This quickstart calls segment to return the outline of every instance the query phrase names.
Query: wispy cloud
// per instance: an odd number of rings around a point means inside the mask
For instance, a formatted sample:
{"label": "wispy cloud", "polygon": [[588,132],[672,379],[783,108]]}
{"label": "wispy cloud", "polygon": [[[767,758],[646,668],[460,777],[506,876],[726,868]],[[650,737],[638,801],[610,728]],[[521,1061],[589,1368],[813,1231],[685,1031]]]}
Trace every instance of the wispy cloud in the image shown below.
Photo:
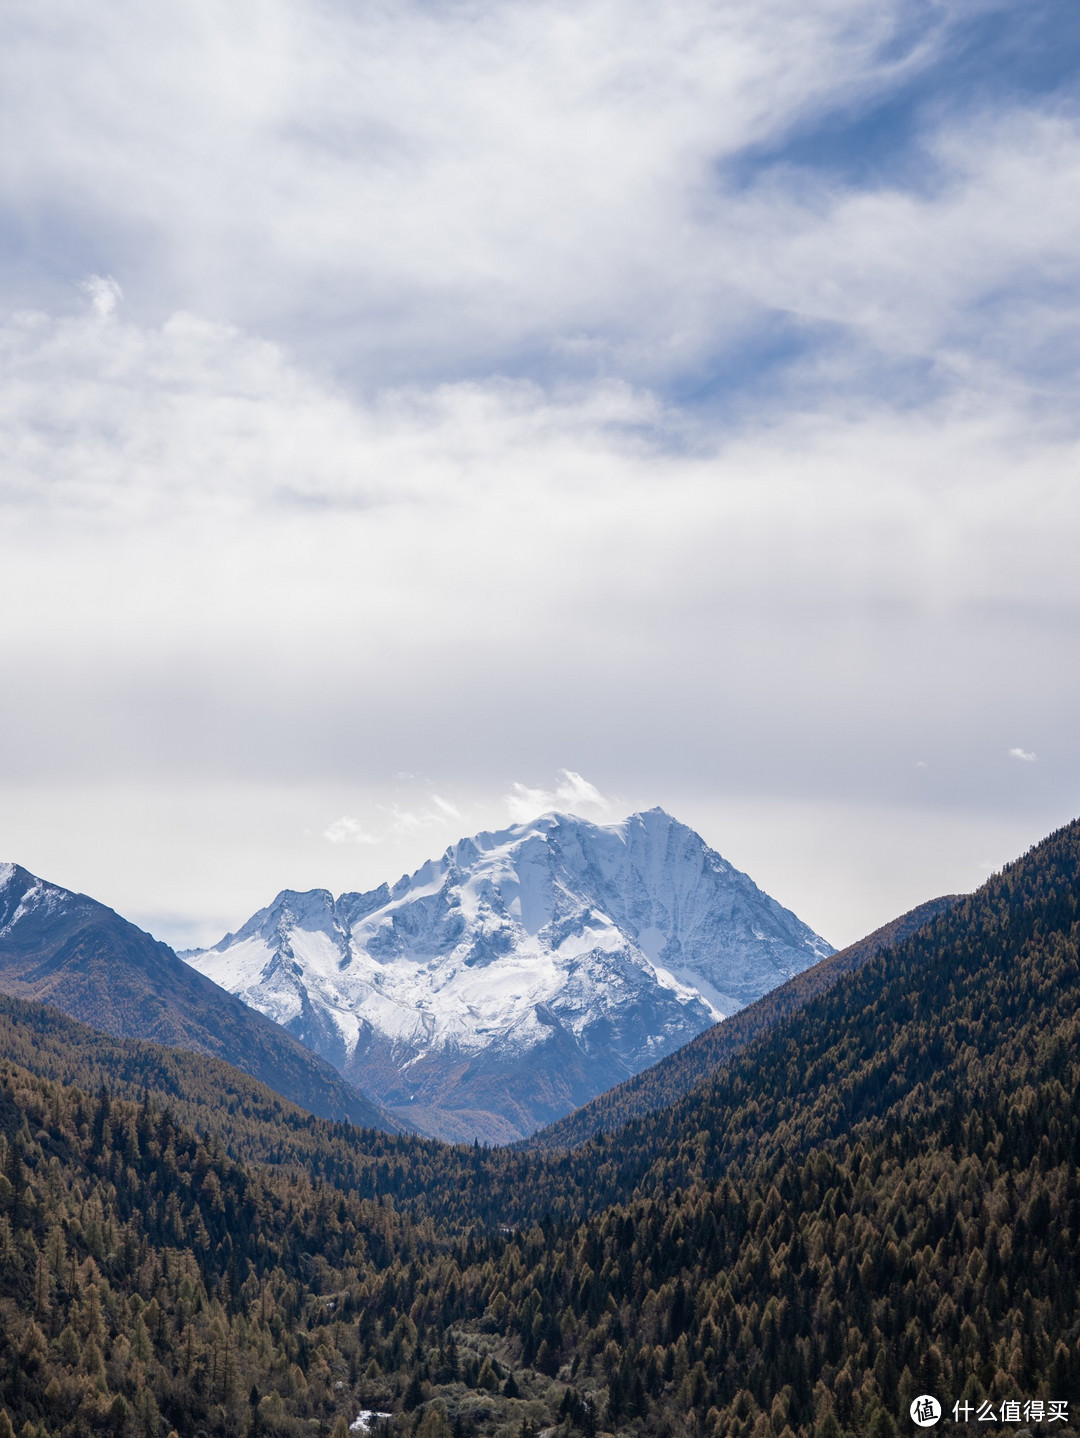
{"label": "wispy cloud", "polygon": [[367,830],[360,821],[353,817],[345,815],[330,824],[323,834],[323,838],[334,844],[360,844],[367,845],[379,843],[378,838]]}
{"label": "wispy cloud", "polygon": [[1033,763],[1037,761],[1037,756],[1034,752],[1028,751],[1020,747],[1014,747],[1009,750],[1009,756],[1014,759],[1027,763]]}
{"label": "wispy cloud", "polygon": [[450,818],[461,819],[462,817],[461,811],[451,802],[437,794],[433,793],[431,797],[432,802],[443,815]]}
{"label": "wispy cloud", "polygon": [[[455,804],[436,793],[426,795],[426,801],[419,804],[377,803],[373,805],[374,812],[382,816],[384,822],[375,824],[365,823],[351,816],[345,815],[336,820],[323,831],[322,838],[333,844],[384,845],[393,840],[407,838],[444,827],[448,821],[464,822],[462,813]],[[395,778],[410,780],[416,776],[402,771]]]}
{"label": "wispy cloud", "polygon": [[123,295],[121,287],[113,277],[92,274],[82,282],[81,288],[86,295],[94,312],[103,319],[114,313]]}
{"label": "wispy cloud", "polygon": [[515,780],[504,800],[514,822],[519,823],[527,822],[541,813],[555,809],[564,809],[584,815],[608,810],[611,803],[591,782],[573,770],[559,769],[555,786],[551,789],[533,788]]}
{"label": "wispy cloud", "polygon": [[452,806],[432,795],[428,806],[413,807],[395,804],[389,807],[389,821],[387,825],[387,832],[396,836],[407,836],[427,830],[438,829],[445,825],[448,818],[461,818],[460,814]]}

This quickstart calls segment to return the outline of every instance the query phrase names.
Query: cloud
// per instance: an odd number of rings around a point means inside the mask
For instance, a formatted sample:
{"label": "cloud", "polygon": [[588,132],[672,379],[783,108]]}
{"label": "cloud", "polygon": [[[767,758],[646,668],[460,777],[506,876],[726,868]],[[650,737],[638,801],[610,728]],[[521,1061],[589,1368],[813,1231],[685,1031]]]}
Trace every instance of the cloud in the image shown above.
{"label": "cloud", "polygon": [[1023,762],[1032,763],[1037,762],[1037,755],[1033,752],[1027,751],[1019,747],[1014,747],[1009,750],[1010,757]]}
{"label": "cloud", "polygon": [[[257,33],[222,14],[165,4],[152,28],[131,0],[114,8],[88,42],[84,31],[25,16],[0,62],[7,112],[28,142],[5,172],[7,190],[22,215],[58,209],[52,227],[112,249],[138,279],[181,306],[247,327],[333,332],[351,349],[366,342],[388,371],[406,350],[410,370],[422,336],[441,364],[529,339],[597,335],[628,302],[635,321],[675,299],[685,320],[692,281],[707,280],[714,299],[720,267],[707,259],[709,177],[720,159],[784,131],[807,114],[871,93],[905,71],[893,54],[910,5],[897,0],[867,10],[850,0],[807,8],[791,0],[717,7],[702,0],[677,0],[667,7],[588,0],[570,17],[562,0],[435,8],[416,0],[389,9],[329,3],[314,14],[297,0],[271,0]],[[665,260],[680,233],[696,239],[681,267]]]}
{"label": "cloud", "polygon": [[[376,805],[377,809],[388,815],[388,821],[379,832],[372,832],[371,827],[350,816],[343,816],[330,825],[323,833],[323,838],[334,844],[383,845],[389,839],[402,837],[437,828],[449,819],[461,821],[463,817],[460,810],[450,801],[433,792],[428,808],[407,807],[397,803]],[[397,779],[415,776],[398,774]]]}
{"label": "cloud", "polygon": [[584,815],[597,811],[606,812],[612,803],[591,783],[578,773],[567,769],[559,769],[555,786],[552,790],[530,787],[515,780],[504,800],[514,823],[524,823],[549,810],[566,810]]}
{"label": "cloud", "polygon": [[114,277],[92,274],[82,282],[81,288],[88,298],[92,308],[100,318],[105,318],[114,313],[122,297],[122,289]]}
{"label": "cloud", "polygon": [[[3,172],[3,200],[33,235],[32,259],[8,280],[18,303],[51,309],[72,248],[125,283],[126,307],[144,320],[182,311],[277,341],[302,363],[368,396],[383,387],[453,383],[481,374],[576,381],[601,373],[669,396],[755,387],[764,370],[804,379],[807,359],[820,382],[895,391],[897,366],[923,361],[935,386],[961,383],[971,368],[1037,368],[1047,326],[1067,348],[1077,267],[1077,123],[1053,97],[951,81],[952,57],[969,66],[985,0],[943,14],[910,0],[735,3],[585,0],[570,19],[563,0],[434,7],[417,1],[387,8],[272,0],[256,35],[224,13],[164,4],[152,28],[132,0],[114,6],[89,41],[80,26],[58,27],[28,13],[0,57],[6,122],[27,141]],[[823,130],[865,149],[860,123],[890,106],[908,118],[906,147],[892,166],[879,143],[869,184],[813,161]]]}
{"label": "cloud", "polygon": [[[855,790],[881,784],[888,750],[933,754],[932,786],[984,783],[958,756],[1000,724],[1066,726],[1076,707],[1074,668],[1048,662],[1064,621],[1080,604],[1073,483],[1080,444],[1069,426],[1024,388],[903,409],[878,403],[753,416],[710,437],[650,392],[606,379],[563,389],[497,379],[392,391],[365,402],[301,368],[282,346],[184,314],[147,327],[124,313],[102,324],[91,314],[24,313],[1,325],[0,601],[35,617],[0,636],[0,661],[23,680],[0,716],[0,774],[241,774],[373,783],[394,772],[429,775],[384,823],[415,827],[456,799],[456,785],[497,786],[505,773],[552,772],[569,752],[604,792],[625,792],[632,773],[655,803],[675,776],[710,773],[712,783]],[[1005,701],[988,678],[1006,661],[1019,681]],[[931,730],[918,697],[930,682],[940,697]],[[363,814],[381,812],[362,791]]]}
{"label": "cloud", "polygon": [[[398,803],[378,806],[390,816],[386,831],[388,835],[397,837],[408,836],[427,831],[446,831],[447,821],[465,822],[464,817],[456,805],[436,794],[428,794],[426,805],[405,805]],[[459,837],[455,829],[454,837]]]}
{"label": "cloud", "polygon": [[[568,755],[608,794],[746,797],[1004,808],[1019,803],[1005,774],[971,756],[1000,750],[1001,725],[1072,754],[1079,695],[1075,386],[1080,367],[1080,121],[1061,95],[978,68],[991,0],[943,8],[904,0],[672,0],[362,6],[267,0],[254,29],[223,7],[107,6],[89,34],[68,0],[24,9],[0,55],[0,105],[7,129],[24,137],[0,173],[11,238],[0,267],[0,605],[33,618],[0,633],[0,664],[14,682],[0,713],[0,813],[26,788],[57,834],[78,785],[247,786],[239,812],[272,816],[278,785],[319,788],[279,832],[320,834],[340,805],[371,820],[311,850],[350,884],[362,862],[413,851],[499,814],[506,774],[553,774]],[[564,773],[551,788],[518,783],[507,798],[514,816],[598,802]],[[191,887],[153,901],[162,913],[194,901]],[[407,795],[388,786],[392,774],[420,775]],[[131,822],[110,837],[122,868]],[[245,850],[235,827],[217,859]],[[930,754],[925,771],[895,757]]]}
{"label": "cloud", "polygon": [[333,844],[359,844],[367,845],[379,843],[378,838],[366,830],[358,819],[345,815],[331,823],[323,833],[323,838]]}
{"label": "cloud", "polygon": [[456,819],[461,819],[462,815],[459,809],[452,803],[437,794],[432,794],[431,797],[432,802],[441,813],[448,817]]}

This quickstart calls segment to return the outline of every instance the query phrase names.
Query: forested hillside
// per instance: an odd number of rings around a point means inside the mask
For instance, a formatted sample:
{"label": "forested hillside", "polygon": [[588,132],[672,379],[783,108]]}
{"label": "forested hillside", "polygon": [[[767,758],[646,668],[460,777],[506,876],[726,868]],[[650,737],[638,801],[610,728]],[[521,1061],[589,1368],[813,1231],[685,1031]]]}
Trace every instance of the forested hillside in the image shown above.
{"label": "forested hillside", "polygon": [[558,1160],[544,1164],[507,1151],[448,1145],[415,1136],[405,1137],[317,1118],[234,1067],[207,1056],[100,1033],[44,1005],[0,996],[0,1058],[33,1076],[76,1086],[86,1096],[102,1091],[138,1104],[151,1103],[195,1136],[212,1134],[221,1152],[231,1158],[304,1173],[313,1181],[326,1181],[348,1192],[370,1197],[379,1194],[442,1219],[499,1224],[513,1195],[529,1191],[523,1184],[527,1175],[535,1181],[530,1203],[541,1214],[564,1189],[581,1198],[582,1175],[568,1175]]}
{"label": "forested hillside", "polygon": [[891,952],[886,952],[762,1036],[679,1103],[561,1157],[445,1147],[312,1122],[311,1152],[353,1146],[371,1196],[310,1176],[301,1160],[269,1166],[230,1157],[214,1139],[200,1140],[156,1101],[135,1102],[58,1083],[6,1061],[1,1072],[0,1403],[20,1438],[100,1433],[135,1438],[343,1433],[360,1408],[386,1409],[397,1432],[435,1438],[474,1433],[512,1438],[554,1425],[569,1434],[730,1434],[737,1438],[890,1438],[911,1394],[930,1390],[943,1400],[1074,1399],[1080,1394],[1080,826],[1072,825]]}
{"label": "forested hillside", "polygon": [[[341,1164],[340,1181],[353,1188],[382,1151],[393,1153],[399,1148],[391,1135],[315,1117],[242,1070],[216,1058],[171,1047],[104,1034],[45,1005],[0,995],[0,1056],[34,1074],[93,1094],[104,1088],[114,1097],[140,1102],[148,1098],[195,1134],[213,1133],[228,1156],[260,1162],[298,1164],[321,1176],[323,1164]],[[408,1152],[439,1151],[439,1144],[420,1142]]]}

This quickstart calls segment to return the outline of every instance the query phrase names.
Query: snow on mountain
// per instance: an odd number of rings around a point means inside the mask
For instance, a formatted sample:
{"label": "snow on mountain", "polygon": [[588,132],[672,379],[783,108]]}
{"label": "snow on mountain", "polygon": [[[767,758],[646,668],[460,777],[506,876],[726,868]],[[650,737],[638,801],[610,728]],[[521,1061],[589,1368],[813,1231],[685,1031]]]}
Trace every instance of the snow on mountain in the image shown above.
{"label": "snow on mountain", "polygon": [[327,890],[287,891],[212,948],[182,955],[189,963],[303,1040],[392,1110],[424,1130],[450,1139],[506,1141],[532,1131],[668,1054],[709,1026],[834,951],[828,944],[665,811],[654,809],[606,827],[555,812],[499,832],[463,839],[393,886],[334,898]]}

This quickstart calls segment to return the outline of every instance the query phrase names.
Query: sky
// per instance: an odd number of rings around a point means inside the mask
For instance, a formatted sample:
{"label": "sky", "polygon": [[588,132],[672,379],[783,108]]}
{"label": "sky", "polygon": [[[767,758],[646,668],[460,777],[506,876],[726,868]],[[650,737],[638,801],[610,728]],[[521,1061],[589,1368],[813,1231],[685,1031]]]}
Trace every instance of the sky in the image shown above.
{"label": "sky", "polygon": [[9,0],[0,29],[0,857],[107,902],[176,946],[213,942],[284,888],[364,889],[411,869],[461,835],[562,807],[605,822],[660,803],[838,946],[936,893],[966,891],[1080,810],[1080,407],[1080,11],[1063,0],[619,0],[253,0],[249,5]]}

